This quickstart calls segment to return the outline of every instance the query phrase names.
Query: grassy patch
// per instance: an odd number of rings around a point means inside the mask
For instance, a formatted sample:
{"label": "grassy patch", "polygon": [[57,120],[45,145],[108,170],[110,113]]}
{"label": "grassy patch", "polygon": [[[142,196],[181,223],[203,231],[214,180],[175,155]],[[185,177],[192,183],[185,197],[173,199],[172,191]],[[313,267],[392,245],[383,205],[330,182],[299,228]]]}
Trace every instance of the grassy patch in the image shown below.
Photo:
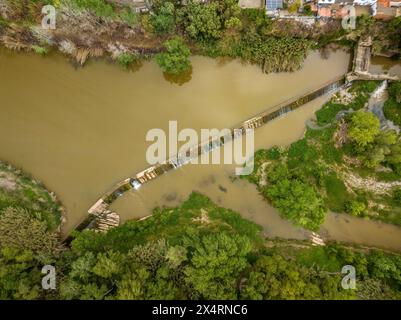
{"label": "grassy patch", "polygon": [[327,207],[331,210],[337,212],[343,212],[345,204],[351,199],[351,195],[348,193],[343,181],[337,177],[336,173],[331,173],[330,175],[326,176],[325,181],[325,187],[327,195],[326,202]]}

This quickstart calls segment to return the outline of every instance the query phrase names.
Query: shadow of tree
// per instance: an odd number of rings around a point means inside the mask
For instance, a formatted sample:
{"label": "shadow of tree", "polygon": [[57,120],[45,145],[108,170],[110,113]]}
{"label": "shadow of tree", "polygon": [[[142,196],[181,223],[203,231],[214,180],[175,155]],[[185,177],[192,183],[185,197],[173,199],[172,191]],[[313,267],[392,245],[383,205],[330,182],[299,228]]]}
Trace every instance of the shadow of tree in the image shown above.
{"label": "shadow of tree", "polygon": [[171,83],[176,84],[180,86],[188,82],[192,79],[192,75],[193,71],[192,66],[189,70],[183,73],[176,75],[172,74],[164,73],[163,74],[165,80]]}

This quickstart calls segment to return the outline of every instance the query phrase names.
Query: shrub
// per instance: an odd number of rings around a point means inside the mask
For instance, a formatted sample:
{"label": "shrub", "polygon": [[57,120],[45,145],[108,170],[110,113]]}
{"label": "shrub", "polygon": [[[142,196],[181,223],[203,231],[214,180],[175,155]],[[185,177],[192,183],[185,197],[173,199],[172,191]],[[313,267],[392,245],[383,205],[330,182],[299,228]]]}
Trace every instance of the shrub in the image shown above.
{"label": "shrub", "polygon": [[353,200],[348,202],[347,202],[345,206],[345,211],[350,214],[354,216],[359,216],[363,214],[366,210],[366,206],[363,202],[355,201],[357,200]]}
{"label": "shrub", "polygon": [[122,53],[117,57],[117,61],[119,65],[126,69],[132,64],[136,61],[137,61],[138,57],[136,54],[130,53]]}
{"label": "shrub", "polygon": [[174,75],[178,75],[188,71],[191,67],[191,63],[189,59],[190,54],[190,50],[185,44],[181,37],[176,37],[165,42],[164,45],[167,51],[156,55],[155,59],[158,64],[165,73]]}
{"label": "shrub", "polygon": [[34,51],[36,53],[43,56],[47,54],[48,53],[48,49],[47,48],[35,45],[33,45],[32,48]]}

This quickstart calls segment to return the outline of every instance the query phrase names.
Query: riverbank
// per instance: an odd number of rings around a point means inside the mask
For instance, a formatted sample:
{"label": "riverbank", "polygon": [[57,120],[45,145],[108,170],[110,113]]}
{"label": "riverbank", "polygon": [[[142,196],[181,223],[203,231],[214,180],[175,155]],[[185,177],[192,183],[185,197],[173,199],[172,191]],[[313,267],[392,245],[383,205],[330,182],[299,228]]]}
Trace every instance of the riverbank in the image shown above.
{"label": "riverbank", "polygon": [[176,35],[180,36],[193,54],[206,56],[239,58],[246,62],[259,65],[264,72],[294,71],[301,67],[310,49],[325,48],[330,42],[352,47],[361,35],[369,34],[373,36],[374,52],[389,51],[397,52],[399,44],[397,40],[399,36],[398,18],[389,22],[377,21],[366,17],[358,18],[357,30],[347,31],[342,28],[340,19],[317,23],[312,26],[306,26],[300,22],[289,20],[272,20],[266,16],[265,10],[239,8],[235,1],[212,2],[207,4],[191,3],[184,6],[177,4],[158,2],[153,5],[152,13],[135,13],[127,7],[116,6],[104,1],[86,1],[66,0],[45,2],[55,6],[57,14],[56,30],[44,30],[40,27],[42,2],[29,3],[9,2],[2,0],[0,8],[0,42],[7,48],[18,50],[30,50],[43,55],[53,48],[71,57],[81,66],[90,58],[108,57],[126,67],[165,51],[166,41]]}
{"label": "riverbank", "polygon": [[[229,299],[233,300],[246,299],[362,299],[400,299],[401,256],[374,249],[352,246],[346,247],[332,242],[324,246],[315,246],[306,241],[268,240],[261,236],[261,226],[244,219],[234,211],[218,206],[205,196],[198,193],[193,193],[179,207],[154,209],[154,215],[143,221],[130,221],[105,233],[97,233],[89,230],[76,234],[71,248],[54,257],[52,263],[57,268],[57,290],[47,291],[39,289],[41,264],[38,256],[34,255],[27,259],[16,247],[13,251],[0,245],[0,265],[4,273],[0,280],[0,285],[6,284],[0,294],[1,299],[66,299],[124,300],[137,299]],[[342,285],[344,265],[355,267],[356,271],[356,290],[350,290]],[[25,262],[22,268],[18,263],[24,256]],[[17,285],[23,281],[24,286]]]}
{"label": "riverbank", "polygon": [[0,246],[4,248],[7,247],[17,247],[22,250],[27,250],[39,256],[44,260],[50,259],[60,247],[59,241],[61,233],[62,225],[65,220],[65,211],[53,192],[50,192],[39,182],[21,171],[3,162],[0,162]]}
{"label": "riverbank", "polygon": [[0,186],[1,196],[0,210],[10,207],[18,206],[31,212],[41,212],[41,216],[46,222],[52,231],[61,231],[62,224],[65,219],[64,215],[65,211],[60,202],[54,193],[49,191],[41,182],[39,182],[21,170],[15,168],[9,164],[0,161]]}

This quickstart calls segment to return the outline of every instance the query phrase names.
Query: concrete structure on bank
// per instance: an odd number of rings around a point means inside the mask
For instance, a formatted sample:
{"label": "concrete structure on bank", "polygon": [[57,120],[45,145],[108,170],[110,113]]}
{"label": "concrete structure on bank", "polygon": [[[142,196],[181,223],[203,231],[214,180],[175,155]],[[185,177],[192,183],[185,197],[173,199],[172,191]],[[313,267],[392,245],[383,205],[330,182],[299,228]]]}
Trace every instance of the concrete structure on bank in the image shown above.
{"label": "concrete structure on bank", "polygon": [[247,9],[251,8],[255,9],[259,8],[263,8],[264,2],[266,1],[262,0],[239,0],[239,1],[238,5],[243,9]]}
{"label": "concrete structure on bank", "polygon": [[138,13],[147,12],[151,9],[152,4],[152,0],[107,0],[108,2],[121,6],[129,7],[130,8],[134,11]]}
{"label": "concrete structure on bank", "polygon": [[349,15],[349,7],[353,7],[355,10],[356,17],[357,16],[365,15],[372,16],[376,15],[377,11],[377,0],[317,0],[318,14],[319,17],[328,18],[342,18]]}

